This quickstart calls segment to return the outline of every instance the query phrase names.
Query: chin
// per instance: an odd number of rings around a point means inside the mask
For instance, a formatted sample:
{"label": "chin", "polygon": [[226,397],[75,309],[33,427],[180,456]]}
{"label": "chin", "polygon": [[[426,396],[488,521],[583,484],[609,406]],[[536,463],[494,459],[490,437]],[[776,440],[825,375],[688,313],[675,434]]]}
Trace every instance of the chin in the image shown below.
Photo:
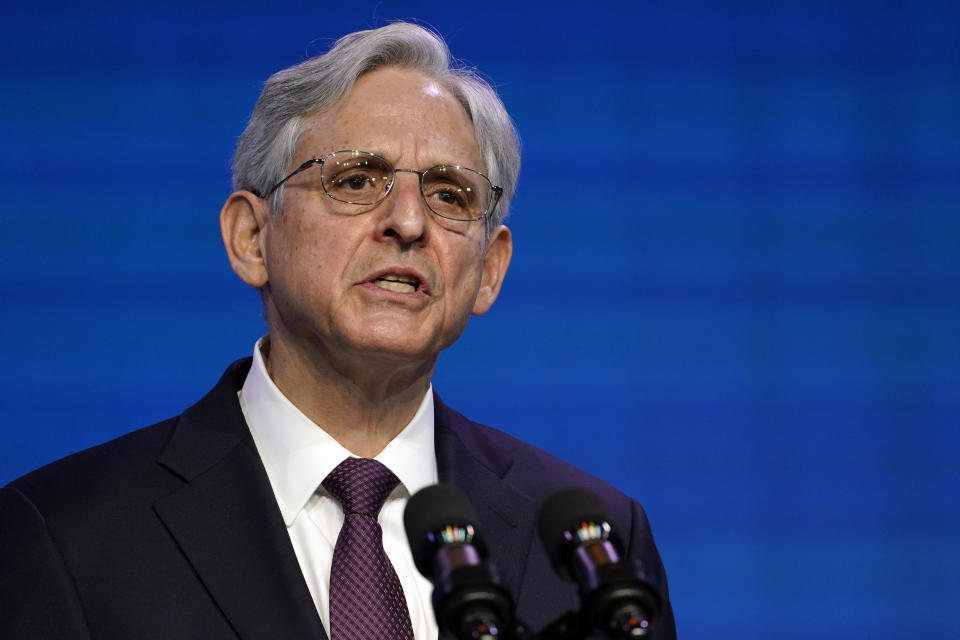
{"label": "chin", "polygon": [[366,334],[359,339],[350,341],[350,345],[357,354],[367,358],[376,358],[406,362],[435,360],[440,350],[439,345],[430,340],[420,340],[414,339],[408,334],[402,336],[378,334]]}
{"label": "chin", "polygon": [[435,361],[441,350],[455,342],[467,325],[466,321],[458,323],[454,326],[446,326],[435,317],[397,317],[392,314],[377,315],[368,314],[359,317],[355,316],[340,325],[344,330],[340,334],[341,341],[359,356],[414,362]]}

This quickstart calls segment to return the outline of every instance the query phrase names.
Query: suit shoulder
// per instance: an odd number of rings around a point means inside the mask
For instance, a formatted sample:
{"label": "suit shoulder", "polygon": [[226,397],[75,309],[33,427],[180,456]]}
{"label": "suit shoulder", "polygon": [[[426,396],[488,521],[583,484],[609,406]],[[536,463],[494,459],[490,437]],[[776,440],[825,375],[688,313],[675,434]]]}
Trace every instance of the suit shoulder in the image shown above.
{"label": "suit shoulder", "polygon": [[41,513],[54,513],[70,506],[89,507],[92,502],[114,499],[133,484],[144,479],[155,462],[178,419],[171,418],[59,459],[11,481],[7,486],[16,490],[33,503]]}
{"label": "suit shoulder", "polygon": [[[230,365],[212,390],[180,415],[140,429],[46,465],[11,482],[8,486],[18,491],[37,505],[61,507],[63,512],[70,512],[70,504],[75,509],[100,507],[109,508],[111,513],[137,500],[164,495],[178,484],[177,475],[180,471],[163,466],[161,453],[177,445],[176,433],[185,425],[193,425],[189,432],[199,438],[200,445],[213,445],[214,455],[231,446],[245,434],[245,425],[236,394],[250,366],[250,359],[246,358]],[[189,452],[195,439],[181,440],[177,453]],[[195,459],[181,455],[188,467]],[[203,451],[199,466],[203,468]]]}
{"label": "suit shoulder", "polygon": [[509,447],[513,452],[513,465],[510,475],[514,477],[521,476],[531,479],[531,489],[534,493],[543,494],[543,489],[551,493],[563,488],[580,487],[589,489],[609,503],[621,503],[629,498],[617,488],[596,476],[573,465],[540,448],[494,428],[484,425],[477,425],[484,435]]}
{"label": "suit shoulder", "polygon": [[635,501],[621,491],[605,481],[553,455],[540,448],[493,427],[473,422],[448,407],[444,406],[445,422],[457,435],[467,450],[482,464],[493,471],[538,504],[554,493],[564,488],[579,487],[588,489],[597,494],[615,513],[626,515],[634,508]]}

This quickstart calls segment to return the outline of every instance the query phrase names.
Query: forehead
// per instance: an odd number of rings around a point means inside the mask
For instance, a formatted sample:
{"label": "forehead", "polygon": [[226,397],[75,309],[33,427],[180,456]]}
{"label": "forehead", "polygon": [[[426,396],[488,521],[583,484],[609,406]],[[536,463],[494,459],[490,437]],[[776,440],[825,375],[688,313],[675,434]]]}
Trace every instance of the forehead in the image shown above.
{"label": "forehead", "polygon": [[334,108],[306,118],[294,161],[300,162],[315,156],[342,149],[359,149],[380,154],[397,163],[412,163],[421,168],[441,163],[460,164],[484,171],[485,167],[476,141],[474,127],[466,111],[457,99],[436,80],[411,70],[385,67],[360,76],[350,92]]}

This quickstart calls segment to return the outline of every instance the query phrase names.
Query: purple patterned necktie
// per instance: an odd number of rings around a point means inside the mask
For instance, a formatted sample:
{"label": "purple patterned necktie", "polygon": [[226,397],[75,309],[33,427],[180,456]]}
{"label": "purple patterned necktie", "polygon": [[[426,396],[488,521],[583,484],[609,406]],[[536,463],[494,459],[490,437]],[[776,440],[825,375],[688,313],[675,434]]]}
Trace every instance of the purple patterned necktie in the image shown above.
{"label": "purple patterned necktie", "polygon": [[330,612],[331,640],[414,640],[413,632],[404,594],[395,571],[385,553],[382,542],[382,530],[376,518],[387,497],[399,483],[398,478],[386,467],[375,460],[366,458],[348,458],[339,464],[321,484],[341,503],[345,518],[334,548],[330,585]]}

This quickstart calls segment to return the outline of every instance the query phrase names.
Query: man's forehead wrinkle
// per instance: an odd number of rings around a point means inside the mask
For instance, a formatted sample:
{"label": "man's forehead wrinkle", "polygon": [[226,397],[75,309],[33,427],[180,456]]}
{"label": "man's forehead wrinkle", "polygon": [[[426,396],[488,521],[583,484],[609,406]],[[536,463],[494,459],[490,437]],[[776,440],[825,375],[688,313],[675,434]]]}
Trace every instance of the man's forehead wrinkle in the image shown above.
{"label": "man's forehead wrinkle", "polygon": [[[462,158],[462,154],[451,149],[447,143],[449,138],[440,132],[432,131],[427,135],[419,135],[414,131],[403,131],[394,126],[386,124],[375,130],[374,135],[365,134],[361,137],[351,132],[345,135],[339,133],[332,138],[324,136],[332,127],[319,125],[310,127],[305,130],[295,155],[295,164],[333,151],[350,150],[360,150],[378,154],[397,166],[413,160],[416,166],[406,167],[424,169],[437,164],[470,162],[472,158]],[[440,156],[431,148],[440,150]],[[480,158],[479,151],[475,157]]]}
{"label": "man's forehead wrinkle", "polygon": [[[484,171],[485,165],[476,142],[474,129],[466,112],[455,98],[435,82],[429,81],[426,86],[432,88],[427,100],[389,99],[357,105],[350,96],[338,107],[309,117],[304,122],[303,131],[295,155],[295,164],[334,151],[356,149],[376,153],[395,163],[405,164],[414,162],[416,166],[405,167],[422,169],[439,164],[461,164]],[[424,123],[429,124],[435,114],[449,113],[453,108],[463,117],[452,128],[450,124],[424,127]],[[425,94],[424,86],[419,86],[417,93],[418,98]]]}

